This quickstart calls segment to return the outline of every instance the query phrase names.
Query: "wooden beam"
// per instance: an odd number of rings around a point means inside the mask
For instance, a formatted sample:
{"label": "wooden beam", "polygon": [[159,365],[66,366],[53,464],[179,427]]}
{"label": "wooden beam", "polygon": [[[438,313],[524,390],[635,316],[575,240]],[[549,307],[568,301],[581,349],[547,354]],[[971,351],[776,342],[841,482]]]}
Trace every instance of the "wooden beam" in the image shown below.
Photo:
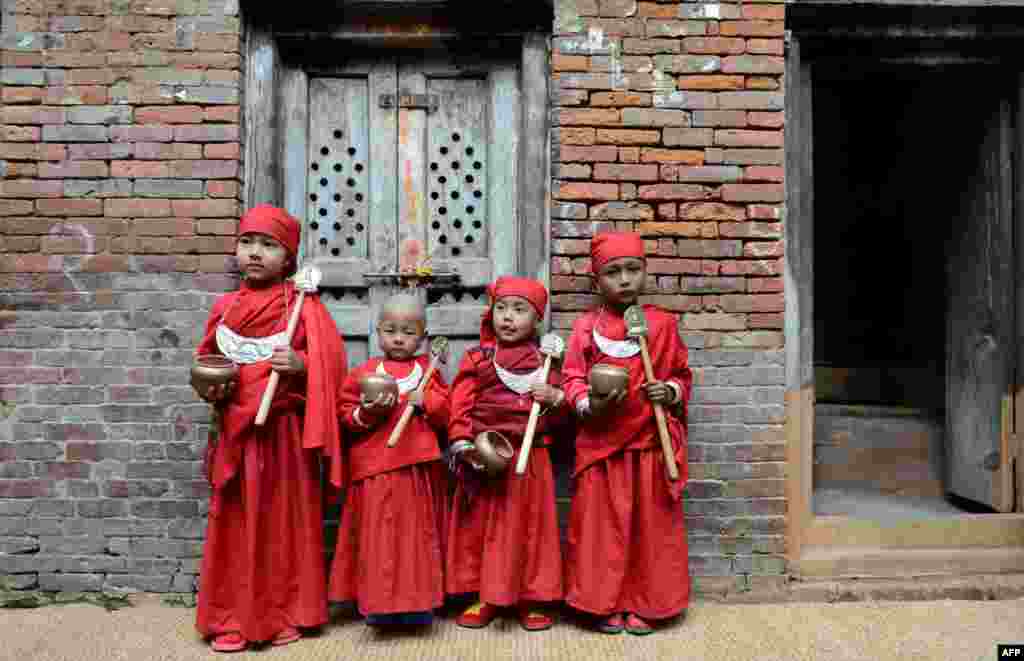
{"label": "wooden beam", "polygon": [[246,32],[246,74],[244,130],[245,150],[244,159],[243,204],[247,209],[262,203],[280,204],[282,194],[276,120],[278,71],[280,67],[280,60],[273,34],[262,26],[248,22]]}
{"label": "wooden beam", "polygon": [[547,231],[549,206],[545,201],[547,177],[540,175],[546,171],[548,130],[547,113],[548,49],[546,35],[532,33],[524,36],[520,66],[521,114],[521,139],[519,159],[519,213],[518,270],[527,276],[546,279],[548,260],[548,235]]}

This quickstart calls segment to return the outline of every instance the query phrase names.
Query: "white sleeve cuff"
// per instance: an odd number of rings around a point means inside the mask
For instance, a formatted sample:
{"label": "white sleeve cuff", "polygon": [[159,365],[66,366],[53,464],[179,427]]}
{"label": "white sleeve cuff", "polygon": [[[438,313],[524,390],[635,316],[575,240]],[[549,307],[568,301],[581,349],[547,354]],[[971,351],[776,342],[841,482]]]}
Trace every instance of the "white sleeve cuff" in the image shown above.
{"label": "white sleeve cuff", "polygon": [[578,415],[583,416],[590,412],[590,401],[589,397],[583,397],[577,402],[576,406],[576,410]]}
{"label": "white sleeve cuff", "polygon": [[353,412],[353,420],[360,426],[368,429],[369,425],[363,421],[360,415],[360,411],[362,410],[362,407],[357,407]]}
{"label": "white sleeve cuff", "polygon": [[672,388],[674,394],[673,398],[670,403],[671,404],[678,403],[681,399],[681,387],[676,382],[672,381],[666,381],[667,385]]}

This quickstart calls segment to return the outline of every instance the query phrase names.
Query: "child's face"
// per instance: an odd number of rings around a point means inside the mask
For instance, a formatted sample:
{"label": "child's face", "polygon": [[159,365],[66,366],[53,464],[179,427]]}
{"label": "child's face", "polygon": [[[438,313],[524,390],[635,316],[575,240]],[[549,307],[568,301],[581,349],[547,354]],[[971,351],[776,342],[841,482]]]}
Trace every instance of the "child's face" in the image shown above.
{"label": "child's face", "polygon": [[236,255],[241,272],[248,282],[256,284],[270,284],[282,280],[286,267],[290,266],[291,258],[289,252],[284,246],[270,236],[259,233],[246,233],[239,237],[236,248]]}
{"label": "child's face", "polygon": [[495,333],[498,339],[505,343],[514,343],[530,338],[534,334],[539,315],[527,299],[517,296],[505,296],[497,299],[493,305],[493,324]]}
{"label": "child's face", "polygon": [[621,257],[610,261],[601,268],[597,275],[597,284],[600,292],[606,302],[615,307],[625,307],[635,304],[644,287],[646,275],[645,259],[634,257]]}
{"label": "child's face", "polygon": [[415,355],[424,337],[424,321],[415,310],[385,310],[381,315],[377,328],[380,348],[390,360],[406,360]]}

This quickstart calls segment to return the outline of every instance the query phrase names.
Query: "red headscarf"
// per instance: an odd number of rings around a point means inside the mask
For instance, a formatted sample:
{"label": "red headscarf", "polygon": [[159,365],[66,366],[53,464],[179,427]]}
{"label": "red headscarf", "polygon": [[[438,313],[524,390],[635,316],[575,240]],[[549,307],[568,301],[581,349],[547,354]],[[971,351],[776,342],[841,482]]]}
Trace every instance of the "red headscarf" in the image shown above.
{"label": "red headscarf", "polygon": [[297,254],[300,238],[300,224],[298,220],[282,209],[268,204],[261,204],[252,208],[242,216],[238,230],[238,235],[252,232],[264,234],[273,238],[284,246],[293,257]]}
{"label": "red headscarf", "polygon": [[632,232],[600,232],[593,237],[591,243],[591,265],[593,273],[598,273],[603,266],[612,260],[625,257],[645,258],[644,242],[640,235]]}
{"label": "red headscarf", "polygon": [[507,296],[517,296],[526,299],[536,311],[540,320],[544,318],[548,295],[547,291],[543,284],[533,279],[513,276],[502,276],[486,288],[491,302],[481,321],[480,342],[482,346],[493,346],[496,342],[493,326],[493,305],[499,298]]}

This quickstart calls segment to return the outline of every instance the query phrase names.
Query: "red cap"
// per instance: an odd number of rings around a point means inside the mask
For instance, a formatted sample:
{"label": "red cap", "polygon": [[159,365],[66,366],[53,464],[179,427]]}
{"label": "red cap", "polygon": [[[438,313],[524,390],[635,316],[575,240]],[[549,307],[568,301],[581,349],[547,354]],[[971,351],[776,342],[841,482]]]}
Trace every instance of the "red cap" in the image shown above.
{"label": "red cap", "polygon": [[600,232],[591,239],[591,265],[593,273],[598,273],[603,266],[612,260],[625,257],[645,258],[644,242],[640,235],[632,232]]}
{"label": "red cap", "polygon": [[293,257],[297,254],[300,237],[300,226],[299,221],[282,209],[268,204],[261,204],[252,208],[242,216],[238,230],[238,235],[249,233],[259,233],[267,235],[273,238],[284,246]]}

